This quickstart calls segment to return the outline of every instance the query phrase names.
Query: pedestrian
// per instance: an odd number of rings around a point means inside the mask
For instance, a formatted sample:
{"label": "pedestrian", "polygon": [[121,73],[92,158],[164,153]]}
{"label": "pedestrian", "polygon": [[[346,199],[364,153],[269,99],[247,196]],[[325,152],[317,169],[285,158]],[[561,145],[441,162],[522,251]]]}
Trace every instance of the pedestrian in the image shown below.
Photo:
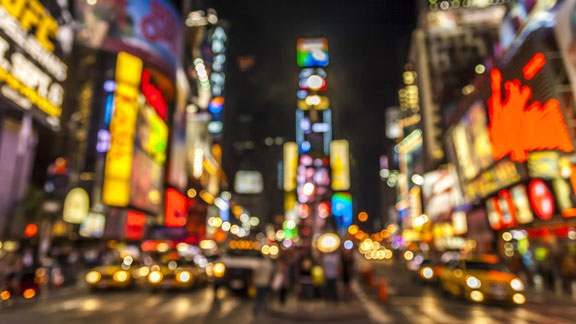
{"label": "pedestrian", "polygon": [[266,258],[262,258],[257,265],[253,270],[253,282],[256,288],[256,299],[254,307],[254,313],[259,314],[264,313],[267,309],[267,304],[268,292],[270,287],[272,274],[273,270],[270,260]]}
{"label": "pedestrian", "polygon": [[277,264],[274,275],[272,281],[271,287],[279,299],[279,303],[283,306],[285,306],[288,289],[290,285],[290,276],[288,262],[284,259],[280,259]]}
{"label": "pedestrian", "polygon": [[341,264],[342,262],[342,272],[343,294],[343,299],[348,300],[352,297],[351,282],[354,275],[354,259],[351,250],[344,250],[342,253]]}
{"label": "pedestrian", "polygon": [[325,281],[325,295],[326,299],[335,302],[339,301],[338,282],[340,274],[340,270],[341,264],[339,255],[334,252],[324,255],[323,260],[323,266]]}
{"label": "pedestrian", "polygon": [[312,260],[310,256],[304,256],[300,263],[300,268],[298,274],[298,279],[300,288],[299,301],[304,301],[309,302],[313,299],[314,295],[314,286],[312,272],[313,264]]}

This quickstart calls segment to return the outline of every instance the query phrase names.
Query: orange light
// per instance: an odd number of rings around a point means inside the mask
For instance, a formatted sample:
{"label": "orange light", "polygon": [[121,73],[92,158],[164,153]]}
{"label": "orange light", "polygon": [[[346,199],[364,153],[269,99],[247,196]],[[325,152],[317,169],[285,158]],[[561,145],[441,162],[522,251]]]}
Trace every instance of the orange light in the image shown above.
{"label": "orange light", "polygon": [[227,236],[225,232],[221,230],[218,230],[214,235],[214,240],[218,242],[221,242],[225,241]]}
{"label": "orange light", "polygon": [[30,288],[28,289],[26,289],[23,293],[23,297],[26,299],[30,299],[36,296],[36,291],[34,289]]}
{"label": "orange light", "polygon": [[365,212],[360,212],[358,215],[358,220],[361,222],[363,222],[367,221],[368,217],[368,214]]}
{"label": "orange light", "polygon": [[25,235],[28,237],[32,237],[36,235],[38,230],[37,225],[33,224],[28,224],[25,229]]}
{"label": "orange light", "polygon": [[0,293],[0,298],[5,301],[6,300],[8,300],[11,296],[10,292],[6,290]]}
{"label": "orange light", "polygon": [[524,67],[522,71],[526,80],[531,80],[540,70],[545,64],[546,62],[545,57],[543,53],[536,53],[533,57]]}
{"label": "orange light", "polygon": [[[507,98],[503,98],[501,93],[502,77],[501,72],[494,68],[491,72],[491,81],[492,95],[488,100],[490,124],[489,129],[493,150],[493,156],[496,161],[510,155],[511,160],[519,162],[525,162],[530,151],[559,150],[566,152],[573,152],[573,147],[558,100],[553,98],[548,100],[543,106],[539,101],[535,101],[528,105],[532,92],[531,87],[523,86],[519,80],[505,82]],[[528,70],[537,73],[537,62],[529,66]]]}
{"label": "orange light", "polygon": [[348,233],[352,235],[356,235],[358,232],[358,226],[356,225],[350,225],[348,229]]}

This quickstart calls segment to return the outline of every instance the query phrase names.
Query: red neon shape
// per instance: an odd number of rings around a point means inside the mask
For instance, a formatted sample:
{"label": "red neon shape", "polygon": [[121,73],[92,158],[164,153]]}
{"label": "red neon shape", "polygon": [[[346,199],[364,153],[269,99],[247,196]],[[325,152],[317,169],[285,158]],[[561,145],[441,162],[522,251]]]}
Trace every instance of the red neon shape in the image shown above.
{"label": "red neon shape", "polygon": [[167,107],[166,100],[163,96],[161,90],[150,82],[151,75],[149,70],[144,70],[142,74],[142,92],[148,102],[155,110],[162,119],[166,121],[167,111]]}
{"label": "red neon shape", "polygon": [[498,195],[501,199],[500,203],[502,207],[502,202],[505,202],[506,206],[506,214],[502,209],[502,222],[505,227],[513,227],[518,225],[517,216],[515,205],[513,198],[509,190],[501,190]]}
{"label": "red neon shape", "polygon": [[532,206],[537,216],[543,219],[548,219],[552,217],[554,213],[554,203],[552,195],[549,189],[546,184],[542,180],[538,179],[533,179],[529,185],[529,198]]}
{"label": "red neon shape", "polygon": [[540,70],[545,64],[546,62],[545,57],[543,53],[538,53],[533,56],[533,57],[524,67],[522,71],[524,76],[526,80],[531,80]]}
{"label": "red neon shape", "polygon": [[171,227],[180,227],[186,225],[187,219],[187,201],[185,196],[176,190],[172,188],[168,188],[166,194],[165,224],[166,226]]}
{"label": "red neon shape", "polygon": [[146,221],[146,217],[144,213],[137,212],[133,210],[129,210],[127,214],[126,226],[125,227],[126,237],[129,239],[137,240],[142,238],[144,234],[144,226]]}
{"label": "red neon shape", "polygon": [[491,74],[491,81],[492,95],[488,100],[490,124],[489,131],[493,149],[493,156],[495,160],[500,160],[509,154],[512,161],[525,162],[530,151],[559,150],[566,152],[573,152],[573,146],[557,99],[550,99],[543,106],[539,101],[535,101],[528,106],[528,102],[531,98],[532,91],[530,87],[521,85],[520,80],[506,81],[504,85],[507,97],[503,98],[501,93],[502,75],[498,69],[492,69]]}
{"label": "red neon shape", "polygon": [[489,199],[489,203],[492,205],[493,213],[497,216],[497,220],[491,217],[489,219],[491,228],[495,230],[498,230],[503,228],[503,213],[501,209],[499,197],[493,197]]}

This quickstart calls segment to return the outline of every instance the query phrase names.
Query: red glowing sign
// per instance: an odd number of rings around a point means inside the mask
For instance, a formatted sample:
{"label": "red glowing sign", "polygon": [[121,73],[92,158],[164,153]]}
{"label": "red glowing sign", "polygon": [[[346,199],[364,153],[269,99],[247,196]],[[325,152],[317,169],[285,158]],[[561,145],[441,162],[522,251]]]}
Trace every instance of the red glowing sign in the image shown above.
{"label": "red glowing sign", "polygon": [[552,217],[554,213],[554,204],[553,197],[549,189],[546,184],[542,180],[538,179],[533,179],[529,185],[529,198],[532,206],[537,216],[543,219],[548,219]]}
{"label": "red glowing sign", "polygon": [[142,92],[148,102],[155,110],[162,119],[166,121],[167,111],[167,107],[166,100],[163,96],[161,90],[150,82],[151,75],[149,70],[145,69],[142,74]]}
{"label": "red glowing sign", "polygon": [[180,227],[186,225],[187,219],[187,201],[185,196],[176,190],[172,188],[168,188],[166,194],[165,224],[166,226],[171,227]]}
{"label": "red glowing sign", "polygon": [[125,229],[126,234],[126,238],[129,239],[137,240],[142,238],[144,234],[144,228],[146,220],[146,217],[144,213],[134,211],[130,210],[127,214],[126,224]]}
{"label": "red glowing sign", "polygon": [[36,235],[38,231],[38,229],[37,225],[33,224],[28,224],[25,229],[25,235],[28,237],[32,237]]}
{"label": "red glowing sign", "polygon": [[[493,155],[496,160],[502,159],[509,154],[512,161],[525,162],[529,151],[560,150],[566,152],[573,152],[573,146],[562,113],[559,101],[555,99],[549,99],[543,106],[539,101],[535,101],[528,105],[528,101],[531,99],[532,89],[527,86],[522,86],[520,80],[506,81],[504,85],[506,92],[506,98],[503,98],[501,91],[502,79],[501,71],[494,68],[491,72],[491,79],[492,95],[488,100],[490,124],[489,129],[493,150]],[[543,53],[537,53],[528,63],[523,70],[525,78],[529,80],[536,75],[546,62]]]}
{"label": "red glowing sign", "polygon": [[512,196],[509,190],[503,190],[498,193],[500,200],[500,209],[502,213],[502,222],[503,226],[508,227],[513,227],[518,225],[517,214],[514,201]]}
{"label": "red glowing sign", "polygon": [[310,214],[310,206],[307,204],[300,204],[298,207],[298,212],[301,218],[307,218]]}
{"label": "red glowing sign", "polygon": [[321,218],[325,218],[329,216],[331,209],[330,203],[326,202],[321,202],[318,206],[318,213]]}

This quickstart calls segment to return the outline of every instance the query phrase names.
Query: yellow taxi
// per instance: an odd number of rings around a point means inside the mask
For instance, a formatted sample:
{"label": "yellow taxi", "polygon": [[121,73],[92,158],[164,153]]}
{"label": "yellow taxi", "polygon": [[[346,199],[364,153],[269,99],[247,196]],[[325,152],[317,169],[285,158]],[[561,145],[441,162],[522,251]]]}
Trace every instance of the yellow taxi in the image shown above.
{"label": "yellow taxi", "polygon": [[207,282],[206,272],[199,267],[192,261],[182,261],[172,260],[164,264],[154,265],[150,267],[149,273],[147,277],[147,284],[155,292],[164,289],[189,289],[203,284]]}
{"label": "yellow taxi", "polygon": [[443,293],[457,296],[461,296],[468,300],[479,303],[489,301],[511,303],[518,305],[525,303],[526,299],[524,293],[524,283],[515,275],[499,262],[498,256],[487,256],[458,260],[452,260],[443,268],[439,275],[440,283],[440,287]]}
{"label": "yellow taxi", "polygon": [[134,280],[131,269],[131,266],[121,261],[117,262],[113,261],[106,264],[94,268],[87,272],[84,278],[89,287],[94,290],[99,289],[122,289],[134,287]]}

